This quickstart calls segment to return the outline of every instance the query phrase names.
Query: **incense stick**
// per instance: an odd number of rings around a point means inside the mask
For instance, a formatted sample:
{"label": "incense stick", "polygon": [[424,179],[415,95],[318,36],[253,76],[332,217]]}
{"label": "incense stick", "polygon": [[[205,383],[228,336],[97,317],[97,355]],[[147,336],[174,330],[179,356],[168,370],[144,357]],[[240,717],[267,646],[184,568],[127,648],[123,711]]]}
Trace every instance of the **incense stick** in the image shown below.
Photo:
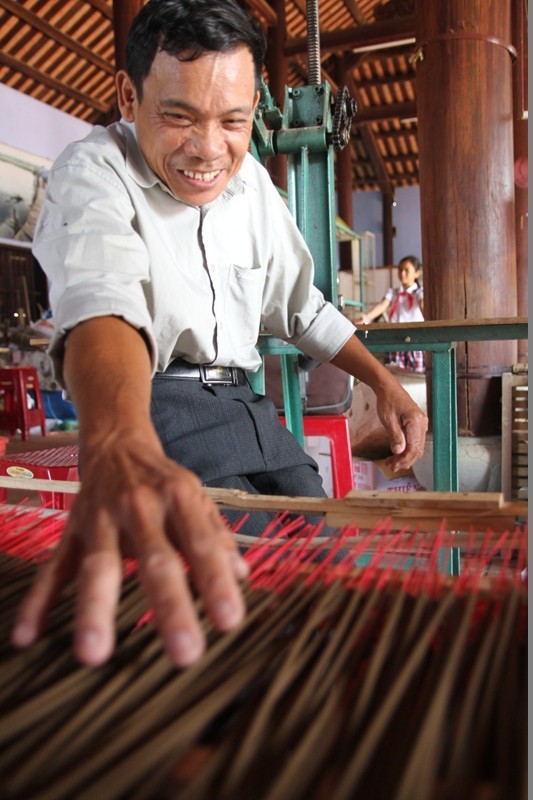
{"label": "incense stick", "polygon": [[[518,796],[525,783],[526,759],[521,743],[526,727],[523,698],[527,675],[527,593],[521,572],[526,562],[525,531],[471,537],[461,577],[442,574],[440,553],[454,539],[444,530],[437,534],[389,530],[386,525],[355,536],[350,528],[316,546],[315,528],[295,543],[281,519],[246,550],[252,576],[244,591],[248,612],[241,627],[225,635],[214,630],[198,598],[195,603],[209,644],[205,656],[189,670],[176,670],[165,656],[132,563],[126,565],[117,619],[117,652],[107,665],[93,670],[76,664],[69,645],[76,585],[64,590],[41,642],[28,651],[16,652],[6,642],[16,609],[36,570],[33,563],[0,553],[0,599],[4,598],[0,671],[0,790],[8,800],[94,800],[174,800],[255,800],[394,799],[441,800],[475,796],[481,785],[489,785],[499,796]],[[0,545],[41,559],[51,551],[36,529],[39,513],[5,510],[5,525],[0,517]],[[58,514],[43,515],[53,539],[66,521]],[[492,739],[495,719],[503,731],[496,745]],[[371,554],[367,567],[354,566],[363,553]],[[34,536],[39,544],[32,549],[24,540]],[[12,519],[19,519],[20,532],[13,530]],[[493,578],[484,574],[492,562]]]}

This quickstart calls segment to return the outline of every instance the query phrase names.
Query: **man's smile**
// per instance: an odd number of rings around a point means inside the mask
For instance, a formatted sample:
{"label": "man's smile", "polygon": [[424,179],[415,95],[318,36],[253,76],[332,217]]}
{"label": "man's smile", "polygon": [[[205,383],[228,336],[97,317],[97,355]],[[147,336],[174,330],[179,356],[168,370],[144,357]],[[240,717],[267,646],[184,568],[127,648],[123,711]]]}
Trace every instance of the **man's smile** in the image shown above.
{"label": "man's smile", "polygon": [[205,182],[209,182],[220,176],[221,170],[212,171],[208,172],[201,172],[186,170],[179,170],[186,177],[195,180]]}

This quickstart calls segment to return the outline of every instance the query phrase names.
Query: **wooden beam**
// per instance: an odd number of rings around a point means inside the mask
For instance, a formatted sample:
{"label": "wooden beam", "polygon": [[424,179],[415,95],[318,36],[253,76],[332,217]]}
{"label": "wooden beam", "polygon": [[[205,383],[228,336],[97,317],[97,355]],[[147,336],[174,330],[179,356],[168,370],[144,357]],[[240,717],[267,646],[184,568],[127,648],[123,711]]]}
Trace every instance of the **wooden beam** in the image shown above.
{"label": "wooden beam", "polygon": [[[320,43],[322,52],[331,51],[344,51],[363,46],[370,48],[376,45],[390,44],[414,37],[415,25],[415,16],[405,16],[397,19],[334,31],[320,31]],[[285,55],[290,56],[307,51],[307,37],[298,37],[288,41],[285,50]]]}
{"label": "wooden beam", "polygon": [[248,0],[248,5],[250,9],[255,11],[266,18],[269,27],[275,27],[278,22],[278,16],[276,11],[267,0]]}
{"label": "wooden beam", "polygon": [[344,4],[358,25],[366,25],[367,21],[363,13],[360,9],[359,4],[356,0],[344,0]]}
{"label": "wooden beam", "polygon": [[102,14],[105,18],[112,19],[112,9],[105,0],[85,0],[86,2]]}
{"label": "wooden beam", "polygon": [[[392,531],[410,527],[419,531],[441,531],[444,517],[450,531],[482,531],[485,536],[488,528],[494,531],[513,528],[516,518],[528,517],[528,503],[518,501],[506,501],[501,492],[437,492],[431,491],[406,493],[369,490],[351,491],[344,499],[336,498],[297,497],[248,494],[242,490],[206,487],[204,491],[211,500],[222,508],[250,511],[259,510],[275,512],[287,511],[311,514],[324,514],[328,525],[339,526],[357,525],[362,528],[375,526],[379,521],[388,520]],[[81,482],[73,481],[15,478],[0,476],[0,486],[9,490],[42,491],[78,494]],[[461,539],[454,539],[455,544]]]}
{"label": "wooden beam", "polygon": [[[413,53],[413,43],[405,44],[388,47],[384,47],[374,50],[370,49],[366,52],[359,50],[352,52],[349,50],[344,50],[346,69],[355,69],[362,60],[369,63],[381,62],[388,58],[399,57],[403,56],[409,58]],[[410,73],[412,71],[412,76],[414,80],[415,73],[410,67]],[[380,79],[377,79],[378,84]]]}
{"label": "wooden beam", "polygon": [[307,16],[307,11],[306,0],[293,0],[294,6],[299,10],[301,14],[305,17]]}
{"label": "wooden beam", "polygon": [[414,492],[406,494],[384,491],[352,491],[343,499],[288,497],[250,495],[239,490],[207,488],[206,491],[213,501],[226,508],[247,510],[294,511],[305,513],[325,513],[326,523],[332,526],[343,526],[356,525],[361,528],[374,527],[381,521],[387,520],[391,529],[399,530],[404,527],[422,531],[441,531],[445,517],[448,530],[469,532],[476,530],[486,533],[487,529],[498,531],[514,528],[516,517],[528,517],[528,502],[506,502],[501,493],[476,492]]}
{"label": "wooden beam", "polygon": [[0,50],[0,64],[3,64],[13,71],[25,75],[40,85],[43,84],[59,94],[70,98],[86,107],[102,112],[108,111],[107,106],[99,101],[84,94],[31,67],[18,59],[14,58]]}
{"label": "wooden beam", "polygon": [[398,73],[395,75],[390,75],[373,78],[374,79],[357,80],[357,85],[359,90],[369,91],[375,88],[379,89],[385,86],[393,86],[398,83],[405,82],[414,83],[416,76],[414,69],[411,68],[408,73]]}
{"label": "wooden beam", "polygon": [[[374,170],[378,184],[382,187],[383,192],[392,194],[393,188],[385,163],[377,145],[374,134],[369,123],[362,123],[358,120],[359,112],[355,115],[354,122],[358,125],[361,138]],[[357,100],[358,106],[360,106],[360,98],[356,84],[351,75],[348,76],[347,85],[351,95]]]}
{"label": "wooden beam", "polygon": [[354,118],[354,124],[358,126],[372,122],[376,122],[399,118],[400,120],[414,118],[417,116],[417,107],[416,102],[412,101],[413,102],[399,103],[362,108],[359,110]]}
{"label": "wooden beam", "polygon": [[14,2],[14,0],[0,0],[0,6],[9,13],[25,22],[32,28],[38,31],[53,41],[58,43],[84,60],[92,64],[107,74],[113,75],[114,71],[112,66],[106,61],[91,50],[85,47],[53,26],[24,6],[20,3]]}

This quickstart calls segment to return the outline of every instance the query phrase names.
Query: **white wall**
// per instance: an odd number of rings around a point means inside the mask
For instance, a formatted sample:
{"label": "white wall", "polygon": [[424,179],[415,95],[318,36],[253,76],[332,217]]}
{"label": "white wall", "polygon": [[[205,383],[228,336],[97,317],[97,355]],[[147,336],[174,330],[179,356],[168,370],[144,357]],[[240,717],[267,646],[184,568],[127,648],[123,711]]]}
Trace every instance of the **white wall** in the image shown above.
{"label": "white wall", "polygon": [[353,195],[353,219],[351,223],[351,228],[360,234],[367,231],[375,234],[375,249],[376,265],[383,265],[383,221],[382,194],[377,191],[369,191],[367,192],[355,192]]}
{"label": "white wall", "polygon": [[393,242],[393,261],[396,266],[404,256],[415,255],[422,261],[421,243],[420,194],[418,186],[398,188],[395,193],[397,205],[393,208],[392,219],[396,232]]}
{"label": "white wall", "polygon": [[53,160],[59,155],[68,143],[82,138],[90,132],[92,126],[85,122],[15,90],[0,84],[0,142],[33,155]]}
{"label": "white wall", "polygon": [[[397,264],[404,255],[414,255],[422,259],[421,246],[420,195],[418,186],[398,188],[395,193],[397,205],[392,209],[392,223],[396,230],[396,234],[393,240],[393,263]],[[353,196],[353,218],[351,226],[358,234],[368,230],[376,235],[376,265],[383,265],[383,219],[382,194],[376,190],[368,192],[356,192]]]}

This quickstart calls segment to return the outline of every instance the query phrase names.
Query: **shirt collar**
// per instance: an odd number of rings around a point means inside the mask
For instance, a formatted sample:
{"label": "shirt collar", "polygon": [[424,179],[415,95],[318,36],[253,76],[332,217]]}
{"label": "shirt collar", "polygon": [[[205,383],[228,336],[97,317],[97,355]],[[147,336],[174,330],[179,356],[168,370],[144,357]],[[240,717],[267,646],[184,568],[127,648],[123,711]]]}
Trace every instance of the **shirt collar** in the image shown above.
{"label": "shirt collar", "polygon": [[148,189],[157,184],[168,190],[148,165],[139,147],[136,135],[135,124],[121,119],[120,124],[126,135],[126,169],[131,178],[142,188]]}
{"label": "shirt collar", "polygon": [[[150,168],[141,151],[136,136],[135,123],[121,119],[120,124],[126,133],[126,168],[129,175],[141,188],[148,189],[156,185],[168,194],[173,195],[170,190]],[[221,195],[203,207],[206,211],[214,206],[227,202],[233,197],[243,193],[248,185],[255,186],[255,182],[252,171],[249,167],[248,159],[253,157],[248,154],[239,172],[231,178]]]}

